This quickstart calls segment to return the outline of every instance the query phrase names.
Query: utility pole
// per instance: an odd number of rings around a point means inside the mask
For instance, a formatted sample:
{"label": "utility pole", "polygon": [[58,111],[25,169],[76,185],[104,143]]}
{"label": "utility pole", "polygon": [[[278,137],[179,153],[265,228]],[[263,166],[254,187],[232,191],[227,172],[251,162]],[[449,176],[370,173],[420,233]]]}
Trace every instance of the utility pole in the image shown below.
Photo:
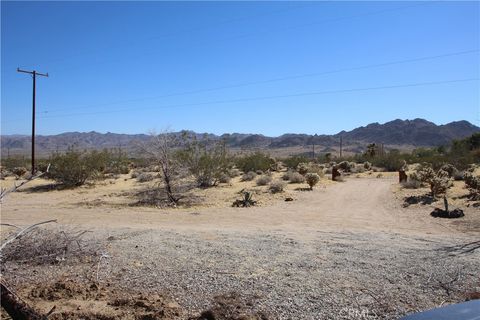
{"label": "utility pole", "polygon": [[34,174],[35,170],[35,114],[36,112],[35,107],[36,85],[36,77],[37,75],[41,76],[48,77],[48,73],[44,74],[34,71],[36,70],[30,71],[22,70],[18,68],[17,67],[17,72],[25,73],[30,74],[32,75],[33,83],[33,87],[32,108],[32,134],[31,155],[31,171],[32,175]]}

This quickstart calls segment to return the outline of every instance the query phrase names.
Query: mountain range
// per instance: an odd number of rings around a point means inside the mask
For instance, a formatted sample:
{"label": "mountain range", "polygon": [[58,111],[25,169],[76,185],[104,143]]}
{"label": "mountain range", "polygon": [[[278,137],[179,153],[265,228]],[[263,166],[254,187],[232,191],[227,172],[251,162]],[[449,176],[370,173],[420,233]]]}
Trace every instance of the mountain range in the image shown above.
{"label": "mountain range", "polygon": [[[454,139],[460,139],[480,131],[480,128],[467,121],[457,121],[442,125],[437,125],[432,122],[423,119],[405,120],[397,119],[383,124],[373,123],[348,131],[342,131],[333,135],[284,134],[277,137],[270,137],[259,134],[244,134],[236,133],[219,135],[188,132],[195,135],[200,139],[206,138],[212,141],[223,139],[230,148],[238,148],[249,149],[253,148],[276,149],[310,146],[314,144],[319,147],[318,151],[329,152],[338,146],[341,138],[346,151],[359,152],[369,143],[379,143],[384,144],[386,148],[403,148],[426,147],[445,145],[449,143]],[[121,148],[128,151],[132,150],[137,142],[148,141],[151,135],[143,134],[131,134],[101,133],[93,132],[70,132],[54,135],[45,136],[41,135],[36,136],[36,149],[39,154],[49,154],[55,151],[63,151],[72,146],[81,150],[86,149]],[[30,146],[30,136],[24,135],[1,135],[1,150],[3,155],[10,154],[28,154]]]}

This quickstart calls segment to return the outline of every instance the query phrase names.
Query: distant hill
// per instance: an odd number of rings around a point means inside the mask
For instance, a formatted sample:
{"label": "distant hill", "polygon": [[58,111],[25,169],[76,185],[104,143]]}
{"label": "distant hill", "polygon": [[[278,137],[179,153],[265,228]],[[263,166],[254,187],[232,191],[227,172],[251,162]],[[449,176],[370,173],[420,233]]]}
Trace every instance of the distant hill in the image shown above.
{"label": "distant hill", "polygon": [[[308,146],[314,144],[318,146],[318,150],[325,152],[337,146],[341,137],[346,150],[354,152],[360,151],[369,143],[383,143],[387,147],[417,147],[422,146],[427,147],[447,144],[454,139],[460,139],[480,131],[480,128],[466,121],[456,121],[441,126],[423,119],[405,120],[398,119],[382,124],[374,123],[348,131],[343,131],[333,135],[286,134],[277,137],[270,137],[259,134],[241,134],[237,133],[218,135],[188,132],[196,135],[198,139],[221,140],[225,141],[230,148],[254,148],[277,149]],[[39,154],[49,154],[54,151],[63,151],[72,146],[80,150],[85,149],[121,148],[130,151],[134,149],[136,143],[147,141],[151,136],[144,134],[125,134],[89,132],[84,133],[78,132],[69,132],[56,135],[36,136],[36,146]],[[2,154],[28,154],[30,146],[30,137],[21,135],[3,135],[1,139],[1,148]]]}

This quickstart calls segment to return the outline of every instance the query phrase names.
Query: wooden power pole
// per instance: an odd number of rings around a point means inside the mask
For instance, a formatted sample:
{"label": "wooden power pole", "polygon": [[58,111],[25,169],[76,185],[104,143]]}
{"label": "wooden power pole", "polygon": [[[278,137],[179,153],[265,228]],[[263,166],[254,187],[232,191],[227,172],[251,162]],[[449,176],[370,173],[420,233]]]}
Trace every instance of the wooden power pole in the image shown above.
{"label": "wooden power pole", "polygon": [[37,75],[41,76],[48,77],[48,73],[44,74],[34,71],[36,70],[30,71],[22,70],[18,68],[17,67],[17,72],[25,73],[30,74],[32,75],[33,83],[33,87],[32,108],[32,129],[31,156],[31,171],[32,175],[34,174],[35,170],[35,116],[36,112],[35,108],[36,92],[36,77]]}

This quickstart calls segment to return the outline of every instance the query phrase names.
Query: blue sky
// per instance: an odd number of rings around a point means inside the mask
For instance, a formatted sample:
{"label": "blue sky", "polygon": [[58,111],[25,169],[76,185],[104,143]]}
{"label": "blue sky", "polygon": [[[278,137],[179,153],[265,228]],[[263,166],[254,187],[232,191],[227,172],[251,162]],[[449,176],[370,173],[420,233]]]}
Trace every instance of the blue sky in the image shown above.
{"label": "blue sky", "polygon": [[144,133],[151,130],[184,129],[221,134],[227,132],[260,133],[271,135],[286,133],[334,133],[370,123],[421,117],[440,124],[463,119],[480,126],[480,96],[479,92],[480,64],[480,2],[391,2],[129,2],[1,2],[1,134],[29,134],[31,124],[31,77],[15,71],[17,67],[49,73],[49,78],[37,77],[37,134],[54,134],[69,131],[90,131],[126,133]]}

